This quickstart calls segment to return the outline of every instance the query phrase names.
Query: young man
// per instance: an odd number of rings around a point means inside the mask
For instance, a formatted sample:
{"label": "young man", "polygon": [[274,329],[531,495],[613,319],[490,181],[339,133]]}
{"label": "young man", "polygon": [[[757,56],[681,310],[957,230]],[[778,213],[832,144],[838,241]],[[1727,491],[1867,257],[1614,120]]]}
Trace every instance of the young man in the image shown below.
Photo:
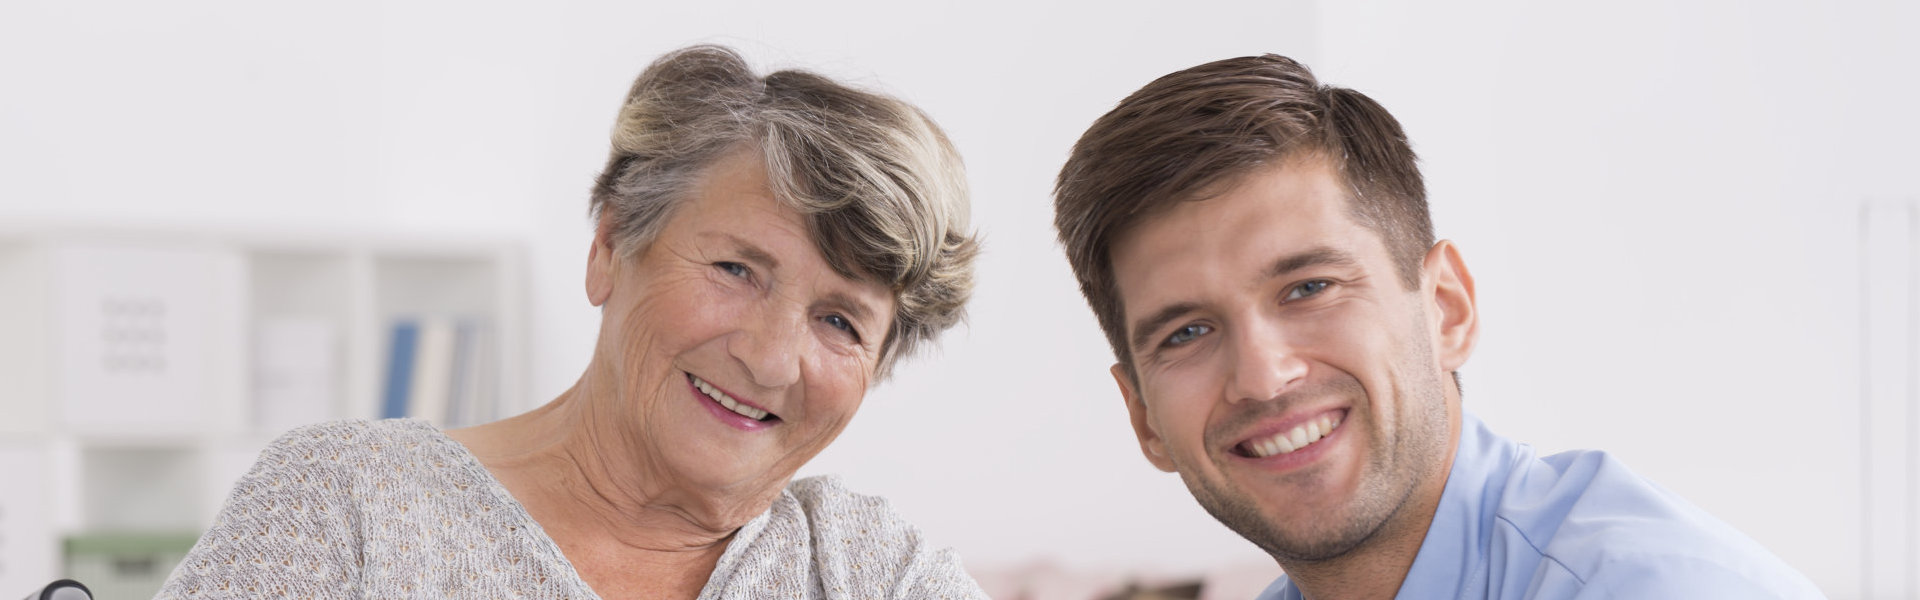
{"label": "young man", "polygon": [[1454,598],[1822,598],[1810,582],[1745,536],[1595,450],[1541,457],[1462,411],[1456,371],[1470,356],[1478,334],[1474,281],[1454,244],[1434,239],[1420,173],[1401,127],[1385,109],[1357,91],[1320,85],[1304,65],[1269,54],[1214,62],[1162,77],[1124,100],[1085,132],[1059,176],[1055,222],[1076,276],[1118,358],[1112,369],[1146,458],[1163,471],[1178,472],[1200,504],[1224,524],[1271,554],[1287,573],[1261,597],[1293,599]]}

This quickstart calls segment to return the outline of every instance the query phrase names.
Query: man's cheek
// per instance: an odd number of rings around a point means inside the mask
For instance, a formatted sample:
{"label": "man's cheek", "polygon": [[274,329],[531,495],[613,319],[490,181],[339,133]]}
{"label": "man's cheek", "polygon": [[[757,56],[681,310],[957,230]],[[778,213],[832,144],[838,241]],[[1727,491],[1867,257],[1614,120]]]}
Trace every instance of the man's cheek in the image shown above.
{"label": "man's cheek", "polygon": [[1194,454],[1203,443],[1199,440],[1202,425],[1187,411],[1183,411],[1176,407],[1156,423],[1155,432],[1162,445],[1164,453]]}

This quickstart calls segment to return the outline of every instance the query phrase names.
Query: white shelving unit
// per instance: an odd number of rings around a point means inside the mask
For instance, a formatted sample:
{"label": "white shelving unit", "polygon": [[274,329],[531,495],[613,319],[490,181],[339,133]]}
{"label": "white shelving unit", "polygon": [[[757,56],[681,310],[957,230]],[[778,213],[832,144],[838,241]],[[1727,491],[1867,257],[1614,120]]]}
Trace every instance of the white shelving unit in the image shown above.
{"label": "white shelving unit", "polygon": [[[478,423],[531,408],[526,393],[524,262],[518,244],[491,240],[437,239],[376,235],[185,231],[122,231],[43,227],[0,231],[0,478],[0,593],[25,590],[71,573],[62,560],[63,542],[76,536],[196,534],[208,525],[235,479],[247,470],[262,446],[291,427],[326,419],[380,417],[392,324],[401,319],[453,318],[480,324],[487,338],[474,379],[493,400],[487,413],[467,420]],[[152,565],[162,576],[173,566]]]}

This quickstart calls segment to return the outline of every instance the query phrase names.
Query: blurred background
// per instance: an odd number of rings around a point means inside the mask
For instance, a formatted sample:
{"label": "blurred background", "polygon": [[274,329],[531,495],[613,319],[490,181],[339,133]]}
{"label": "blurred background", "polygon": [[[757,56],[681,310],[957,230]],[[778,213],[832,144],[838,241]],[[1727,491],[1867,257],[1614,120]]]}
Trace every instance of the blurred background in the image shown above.
{"label": "blurred background", "polygon": [[[735,45],[763,68],[807,67],[907,98],[939,120],[967,157],[984,252],[970,322],[873,392],[846,433],[802,473],[841,473],[853,489],[887,497],[937,543],[954,547],[1000,598],[1094,598],[1137,585],[1211,597],[1248,596],[1278,572],[1264,555],[1201,512],[1180,482],[1143,461],[1106,368],[1112,359],[1052,237],[1049,189],[1069,146],[1092,120],[1151,78],[1212,59],[1273,51],[1306,61],[1325,81],[1369,93],[1402,121],[1423,159],[1439,235],[1458,241],[1479,282],[1483,340],[1464,372],[1467,410],[1544,452],[1600,447],[1748,533],[1840,600],[1920,595],[1920,429],[1916,266],[1920,149],[1920,8],[1909,2],[1655,2],[1565,3],[1368,1],[899,3],[881,2],[327,2],[4,0],[0,27],[0,598],[64,575],[149,596],[263,445],[288,427],[324,419],[413,413],[456,425],[524,411],[567,389],[588,360],[599,322],[581,287],[590,234],[585,194],[604,159],[612,116],[634,75],[658,54],[696,41]],[[396,353],[442,384],[391,384]]]}

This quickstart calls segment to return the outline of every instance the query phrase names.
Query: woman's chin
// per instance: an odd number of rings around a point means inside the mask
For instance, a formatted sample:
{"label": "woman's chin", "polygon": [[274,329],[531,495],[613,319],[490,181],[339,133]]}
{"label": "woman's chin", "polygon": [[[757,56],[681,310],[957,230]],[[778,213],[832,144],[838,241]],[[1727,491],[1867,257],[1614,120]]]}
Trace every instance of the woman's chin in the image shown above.
{"label": "woman's chin", "polygon": [[669,472],[660,474],[666,479],[662,483],[702,493],[716,493],[757,495],[758,488],[782,488],[794,473],[782,468],[780,456],[771,456],[773,449],[745,447],[758,444],[745,445],[710,439],[707,443],[689,444],[681,447],[688,451],[671,453],[663,463]]}

